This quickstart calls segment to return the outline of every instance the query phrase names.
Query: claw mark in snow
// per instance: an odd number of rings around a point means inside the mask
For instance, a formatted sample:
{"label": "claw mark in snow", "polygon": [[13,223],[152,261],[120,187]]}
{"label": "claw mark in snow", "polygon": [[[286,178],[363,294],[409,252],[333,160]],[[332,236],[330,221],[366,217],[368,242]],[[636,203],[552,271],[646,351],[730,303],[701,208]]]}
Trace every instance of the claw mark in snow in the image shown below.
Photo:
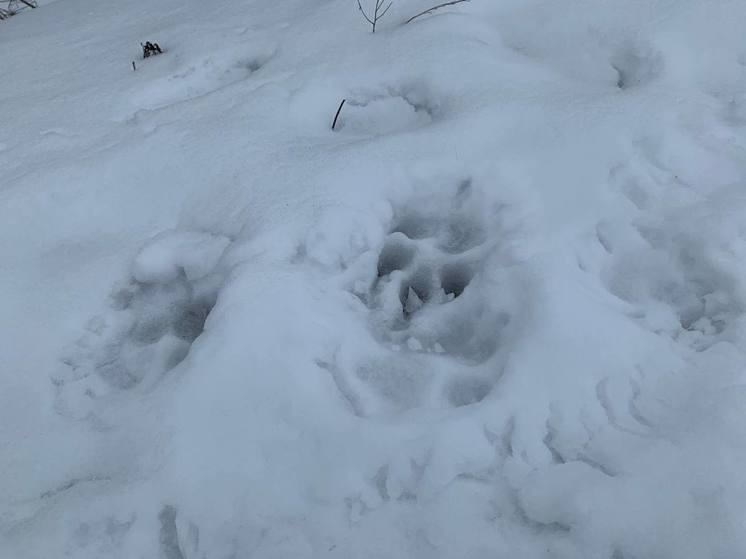
{"label": "claw mark in snow", "polygon": [[159,536],[161,555],[162,559],[186,559],[179,545],[178,534],[178,530],[175,522],[177,514],[176,508],[170,505],[164,506],[159,514],[160,530]]}
{"label": "claw mark in snow", "polygon": [[597,383],[596,388],[596,393],[598,401],[604,411],[611,426],[622,432],[641,437],[649,437],[649,434],[636,431],[620,424],[616,416],[611,400],[608,395],[608,385],[609,379],[605,378]]}
{"label": "claw mark in snow", "polygon": [[316,360],[316,365],[322,369],[328,371],[338,390],[343,399],[355,415],[359,417],[364,417],[365,413],[358,397],[349,384],[346,376],[340,371],[338,366],[335,361],[329,363],[322,360]]}
{"label": "claw mark in snow", "polygon": [[55,488],[44,492],[39,496],[43,499],[51,498],[70,490],[79,485],[89,483],[105,481],[110,481],[110,477],[89,476],[84,478],[74,478]]}

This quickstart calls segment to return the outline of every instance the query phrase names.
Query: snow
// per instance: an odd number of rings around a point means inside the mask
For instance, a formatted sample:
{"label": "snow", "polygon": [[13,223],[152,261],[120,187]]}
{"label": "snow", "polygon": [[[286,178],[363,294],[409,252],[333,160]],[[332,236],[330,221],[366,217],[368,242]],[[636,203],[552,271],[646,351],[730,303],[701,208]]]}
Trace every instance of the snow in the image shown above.
{"label": "snow", "polygon": [[[372,35],[354,0],[198,3],[177,1],[109,3],[59,0],[1,22],[0,137],[0,380],[0,557],[215,559],[311,557],[733,558],[746,556],[746,444],[744,440],[746,321],[746,51],[743,4],[732,0],[620,1],[471,0],[400,25],[433,4],[423,0],[397,0]],[[141,60],[140,41],[158,41],[165,54]],[[335,131],[330,126],[342,99],[346,99]]]}
{"label": "snow", "polygon": [[138,283],[169,283],[177,279],[182,272],[187,280],[192,281],[202,278],[211,272],[217,265],[224,251],[231,242],[228,238],[207,233],[191,232],[164,232],[149,241],[135,258],[132,267],[132,276]]}

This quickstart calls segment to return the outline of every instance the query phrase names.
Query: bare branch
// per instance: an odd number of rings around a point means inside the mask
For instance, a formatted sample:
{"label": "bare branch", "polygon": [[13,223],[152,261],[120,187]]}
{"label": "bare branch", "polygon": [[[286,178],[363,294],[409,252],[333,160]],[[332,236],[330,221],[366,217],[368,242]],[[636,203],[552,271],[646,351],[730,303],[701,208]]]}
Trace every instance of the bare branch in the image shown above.
{"label": "bare branch", "polygon": [[361,0],[357,0],[358,6],[360,11],[366,20],[372,25],[374,25],[374,21],[371,20],[366,13],[363,8],[361,4]]}
{"label": "bare branch", "polygon": [[383,17],[389,10],[391,8],[393,1],[394,0],[391,0],[388,5],[384,10],[378,17],[379,19]]}
{"label": "bare branch", "polygon": [[457,4],[464,2],[468,2],[471,0],[453,0],[448,2],[434,6],[424,11],[413,16],[404,22],[404,26],[417,18],[427,14],[431,13],[436,10],[441,8]]}
{"label": "bare branch", "polygon": [[[361,0],[357,0],[358,7],[364,18],[372,27],[372,33],[375,33],[376,29],[377,23],[389,10],[393,4],[393,0],[374,0],[376,1],[371,3],[373,8],[372,17],[368,15],[362,5]],[[388,5],[382,10],[387,1],[388,1]]]}

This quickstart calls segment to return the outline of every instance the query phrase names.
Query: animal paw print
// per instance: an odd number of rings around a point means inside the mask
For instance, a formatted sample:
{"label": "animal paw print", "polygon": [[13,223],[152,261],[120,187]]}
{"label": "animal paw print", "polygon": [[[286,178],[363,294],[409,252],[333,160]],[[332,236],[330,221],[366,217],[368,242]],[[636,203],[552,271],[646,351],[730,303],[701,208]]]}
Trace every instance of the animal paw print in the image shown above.
{"label": "animal paw print", "polygon": [[385,341],[406,346],[410,351],[448,355],[470,364],[478,364],[487,360],[497,351],[499,330],[509,323],[509,315],[494,309],[479,283],[479,273],[495,245],[489,234],[479,195],[474,193],[472,183],[464,180],[453,196],[438,200],[431,204],[422,204],[417,200],[396,210],[393,226],[379,254],[376,275],[367,298],[372,314],[372,320]]}
{"label": "animal paw print", "polygon": [[223,277],[214,270],[220,255],[228,244],[226,239],[205,234],[169,234],[158,238],[142,251],[133,268],[133,278],[112,292],[109,311],[88,321],[86,334],[75,343],[63,362],[66,366],[62,373],[53,379],[57,392],[57,409],[62,414],[85,417],[100,398],[155,382],[185,359],[192,344],[203,332],[206,320],[215,303]]}
{"label": "animal paw print", "polygon": [[[741,334],[740,323],[746,305],[737,286],[738,261],[728,246],[738,244],[727,236],[728,228],[708,221],[706,226],[693,226],[683,216],[637,227],[639,235],[635,248],[621,254],[610,253],[612,262],[604,272],[604,278],[610,291],[619,298],[640,307],[635,316],[655,332],[666,335],[699,351],[705,350],[720,341],[728,341]],[[703,238],[700,231],[707,231],[709,237]]]}
{"label": "animal paw print", "polygon": [[366,356],[353,348],[347,355],[343,349],[338,363],[326,364],[342,394],[357,414],[363,416],[404,411],[424,406],[455,407],[478,403],[488,396],[500,376],[502,356],[506,353],[517,307],[516,298],[501,297],[497,279],[507,274],[493,271],[500,260],[496,257],[507,251],[499,212],[505,207],[489,203],[486,196],[468,179],[451,188],[413,197],[394,206],[393,216],[376,258],[368,251],[360,260],[366,264],[350,276],[350,289],[367,306],[369,328],[375,341]]}

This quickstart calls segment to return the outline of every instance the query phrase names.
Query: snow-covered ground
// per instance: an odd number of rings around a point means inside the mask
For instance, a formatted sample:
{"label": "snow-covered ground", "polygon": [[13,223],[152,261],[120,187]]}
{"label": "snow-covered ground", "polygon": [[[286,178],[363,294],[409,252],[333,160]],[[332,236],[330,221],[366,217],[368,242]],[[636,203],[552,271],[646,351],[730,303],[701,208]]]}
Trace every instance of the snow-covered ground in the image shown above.
{"label": "snow-covered ground", "polygon": [[[0,23],[0,550],[1,559],[487,558],[732,559],[746,557],[746,16],[744,0],[471,0],[401,24],[437,1],[396,0],[373,36],[353,0],[127,0],[58,0]],[[142,61],[139,43],[150,39],[167,51]],[[347,99],[335,131],[330,124],[342,98]]]}

